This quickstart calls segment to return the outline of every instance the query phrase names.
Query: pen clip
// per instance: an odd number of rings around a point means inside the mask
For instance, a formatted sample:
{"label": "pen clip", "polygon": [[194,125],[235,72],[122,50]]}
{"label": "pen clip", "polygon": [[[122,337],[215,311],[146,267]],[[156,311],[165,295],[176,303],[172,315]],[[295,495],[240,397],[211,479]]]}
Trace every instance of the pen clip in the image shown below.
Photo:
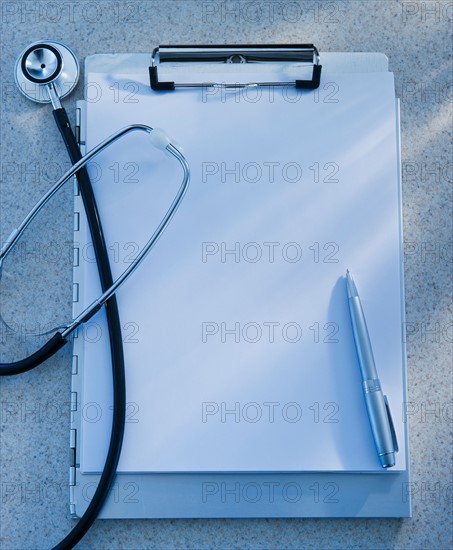
{"label": "pen clip", "polygon": [[384,395],[384,400],[387,414],[393,443],[395,453],[399,451],[398,443],[395,429],[391,413],[389,404],[388,399],[386,395]]}

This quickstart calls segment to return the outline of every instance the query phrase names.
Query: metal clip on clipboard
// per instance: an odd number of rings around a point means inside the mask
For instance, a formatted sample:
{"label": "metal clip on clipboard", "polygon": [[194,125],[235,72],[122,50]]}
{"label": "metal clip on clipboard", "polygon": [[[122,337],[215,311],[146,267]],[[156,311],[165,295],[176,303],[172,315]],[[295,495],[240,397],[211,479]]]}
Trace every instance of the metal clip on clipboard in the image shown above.
{"label": "metal clip on clipboard", "polygon": [[[174,90],[179,87],[211,87],[242,88],[250,86],[260,86],[264,87],[279,86],[294,86],[300,89],[315,89],[319,87],[322,67],[319,63],[319,51],[313,44],[301,44],[292,46],[278,45],[227,46],[219,45],[195,46],[182,45],[178,46],[163,45],[155,48],[152,54],[151,66],[149,68],[151,88],[156,91],[165,91]],[[196,83],[178,83],[169,81],[165,82],[159,81],[158,69],[159,65],[166,62],[180,63],[185,62],[235,63],[282,62],[302,62],[313,67],[312,79],[308,80],[298,80],[283,82],[225,83],[206,82]]]}

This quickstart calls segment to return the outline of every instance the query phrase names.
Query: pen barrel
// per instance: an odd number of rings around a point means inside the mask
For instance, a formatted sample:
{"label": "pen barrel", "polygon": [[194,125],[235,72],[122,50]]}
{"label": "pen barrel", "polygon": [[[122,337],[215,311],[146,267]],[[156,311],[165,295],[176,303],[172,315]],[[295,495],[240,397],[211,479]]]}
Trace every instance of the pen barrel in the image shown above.
{"label": "pen barrel", "polygon": [[385,467],[390,467],[395,465],[395,451],[391,429],[383,393],[380,387],[379,380],[375,379],[363,381],[363,387],[365,400],[376,449],[382,466]]}
{"label": "pen barrel", "polygon": [[355,296],[348,299],[354,337],[363,381],[372,380],[378,378],[373,354],[366,322],[359,297]]}
{"label": "pen barrel", "polygon": [[381,465],[385,468],[395,466],[395,446],[387,408],[385,400],[378,377],[366,322],[359,297],[354,288],[355,294],[348,299],[354,338],[362,376],[364,396],[373,437]]}

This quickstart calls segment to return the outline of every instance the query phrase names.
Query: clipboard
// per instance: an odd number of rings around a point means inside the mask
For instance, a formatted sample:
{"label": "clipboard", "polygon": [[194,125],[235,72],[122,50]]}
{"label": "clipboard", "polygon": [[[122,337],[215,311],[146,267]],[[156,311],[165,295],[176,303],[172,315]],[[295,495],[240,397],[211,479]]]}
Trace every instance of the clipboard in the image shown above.
{"label": "clipboard", "polygon": [[[404,425],[403,434],[405,453],[403,466],[397,471],[383,475],[369,472],[296,471],[236,472],[150,472],[119,473],[113,493],[100,517],[358,517],[410,517],[408,432]],[[81,447],[81,435],[91,401],[86,390],[87,366],[85,358],[86,339],[78,337],[74,342],[72,406],[74,416],[71,428],[71,445],[73,460],[71,470],[71,513],[79,517],[88,504],[90,492],[95,486],[96,474],[84,468]],[[114,75],[112,87],[124,73],[126,84],[130,74],[149,70],[150,62],[149,56],[144,54],[92,56],[86,60],[87,90],[94,83],[93,75],[103,74]],[[352,74],[383,73],[388,70],[387,58],[381,54],[353,54],[327,53],[322,55],[323,71],[335,68],[335,72]],[[178,94],[178,81],[168,79],[163,70],[159,73],[157,57],[172,61],[172,71],[181,58],[171,58],[171,47],[163,47],[153,53],[151,62],[150,85],[163,82],[177,83],[160,94]],[[317,52],[296,64],[294,71],[299,74],[304,71],[301,81],[316,81],[316,77],[313,67],[321,67]],[[76,227],[75,241],[82,244],[90,242],[83,221],[83,212],[75,196]],[[257,82],[228,82],[223,80],[210,87],[214,93],[231,88],[256,88]],[[87,102],[78,102],[78,117],[82,147],[86,140],[87,118]],[[191,64],[195,85],[205,84],[206,67],[191,56],[187,62]],[[242,71],[249,73],[251,67],[245,62],[227,64],[217,60],[222,66],[221,75],[232,67],[236,75]],[[75,297],[80,297],[85,283],[79,265],[74,268]],[[399,102],[395,100],[395,114],[397,167],[400,167],[399,136]],[[401,391],[406,395],[406,380],[405,351],[403,344]],[[400,175],[398,170],[399,231],[401,244],[401,222]],[[319,68],[319,84],[324,91],[331,92],[329,80],[322,82]],[[263,70],[263,63],[252,65],[257,74]],[[401,320],[404,321],[404,304],[399,301]],[[400,291],[403,297],[403,282],[401,277]],[[242,55],[235,50],[231,55]],[[129,413],[133,419],[133,406]],[[74,310],[80,307],[75,301]]]}

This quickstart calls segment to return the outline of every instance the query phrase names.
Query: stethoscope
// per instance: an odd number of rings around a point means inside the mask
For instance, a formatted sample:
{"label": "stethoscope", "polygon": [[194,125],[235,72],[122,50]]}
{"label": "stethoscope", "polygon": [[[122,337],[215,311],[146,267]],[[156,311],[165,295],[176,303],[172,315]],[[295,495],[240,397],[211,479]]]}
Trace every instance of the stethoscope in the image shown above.
{"label": "stethoscope", "polygon": [[[120,455],[124,432],[126,401],[125,375],[121,328],[115,292],[137,268],[165,230],[179,206],[187,190],[190,172],[186,159],[163,131],[139,124],[134,124],[121,129],[110,136],[82,157],[65,109],[61,105],[61,99],[68,95],[76,86],[80,72],[78,62],[71,49],[57,41],[47,40],[32,44],[22,52],[16,63],[15,72],[16,82],[22,94],[37,103],[52,103],[54,119],[62,136],[73,166],[39,200],[16,229],[10,235],[0,250],[0,270],[4,260],[12,250],[24,231],[47,203],[66,182],[75,175],[83,201],[90,230],[100,278],[102,294],[71,322],[61,328],[38,350],[26,358],[10,363],[0,363],[0,375],[18,374],[34,368],[53,355],[68,342],[71,334],[104,306],[106,310],[112,363],[113,389],[113,417],[110,443],[104,468],[95,493],[86,511],[72,531],[54,549],[72,548],[85,534],[96,518],[108,494],[114,478]],[[129,267],[114,281],[112,275],[101,221],[89,175],[85,167],[87,163],[106,148],[131,132],[145,132],[149,137],[150,144],[159,149],[178,161],[183,171],[182,182],[171,204],[154,232]]]}

